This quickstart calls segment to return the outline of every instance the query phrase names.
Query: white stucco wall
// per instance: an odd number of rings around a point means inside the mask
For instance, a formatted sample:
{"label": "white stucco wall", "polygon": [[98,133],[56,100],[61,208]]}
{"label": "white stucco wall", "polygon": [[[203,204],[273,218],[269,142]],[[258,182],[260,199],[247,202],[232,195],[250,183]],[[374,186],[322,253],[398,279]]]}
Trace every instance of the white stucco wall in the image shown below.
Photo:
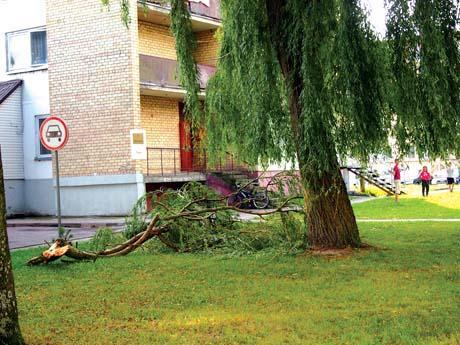
{"label": "white stucco wall", "polygon": [[2,0],[0,3],[0,81],[15,79],[23,79],[22,94],[23,118],[24,127],[23,132],[24,172],[25,179],[48,179],[52,178],[52,169],[51,160],[40,161],[36,159],[36,143],[35,116],[38,115],[49,114],[49,101],[48,72],[46,68],[38,70],[20,73],[7,73],[7,67],[5,34],[8,32],[17,31],[46,25],[45,0]]}
{"label": "white stucco wall", "polygon": [[21,85],[16,90],[7,97],[0,105],[0,147],[2,155],[4,179],[14,179],[19,180],[24,179],[23,150],[23,146],[22,142],[23,132],[21,94]]}

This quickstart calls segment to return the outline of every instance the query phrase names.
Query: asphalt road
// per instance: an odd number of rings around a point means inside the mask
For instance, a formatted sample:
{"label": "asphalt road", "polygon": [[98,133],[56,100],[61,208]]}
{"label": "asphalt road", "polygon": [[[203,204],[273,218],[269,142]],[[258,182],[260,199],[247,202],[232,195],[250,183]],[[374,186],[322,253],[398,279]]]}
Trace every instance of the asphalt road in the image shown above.
{"label": "asphalt road", "polygon": [[[7,228],[8,234],[8,240],[10,249],[15,249],[34,246],[45,245],[45,241],[51,242],[54,239],[58,237],[57,227],[35,227],[27,226],[21,227],[15,226]],[[79,228],[71,228],[72,240],[85,239],[93,236],[97,229],[93,227],[91,228],[77,227]]]}

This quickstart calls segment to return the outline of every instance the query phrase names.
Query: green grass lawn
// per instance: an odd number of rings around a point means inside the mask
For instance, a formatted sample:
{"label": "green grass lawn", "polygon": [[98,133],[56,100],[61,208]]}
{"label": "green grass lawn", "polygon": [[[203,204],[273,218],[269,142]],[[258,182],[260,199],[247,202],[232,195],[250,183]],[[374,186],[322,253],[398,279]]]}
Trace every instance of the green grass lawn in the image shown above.
{"label": "green grass lawn", "polygon": [[46,266],[29,268],[23,263],[40,249],[13,252],[13,259],[22,330],[28,344],[291,344],[460,344],[460,269],[460,223],[367,223],[360,225],[363,241],[378,246],[379,250],[357,251],[349,256],[336,258],[314,257],[310,255],[278,256],[269,253],[240,257],[182,254],[155,255],[140,251],[126,257],[71,264],[56,262]]}
{"label": "green grass lawn", "polygon": [[404,218],[408,219],[437,218],[455,218],[460,219],[460,190],[453,193],[448,192],[433,194],[426,198],[410,196],[402,196],[399,203],[395,203],[393,196],[380,198],[366,202],[353,205],[356,217],[364,219],[400,219]]}

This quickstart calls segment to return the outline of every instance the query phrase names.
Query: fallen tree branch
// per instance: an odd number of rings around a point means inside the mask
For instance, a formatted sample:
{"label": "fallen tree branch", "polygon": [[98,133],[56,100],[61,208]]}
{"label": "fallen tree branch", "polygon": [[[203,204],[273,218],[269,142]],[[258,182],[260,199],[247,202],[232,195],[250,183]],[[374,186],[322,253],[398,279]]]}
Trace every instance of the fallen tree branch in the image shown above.
{"label": "fallen tree branch", "polygon": [[[275,213],[302,212],[302,209],[298,207],[293,208],[288,205],[294,199],[302,198],[298,195],[287,198],[279,205],[275,208],[266,211],[242,209],[234,205],[227,205],[227,200],[238,193],[256,180],[256,178],[238,189],[236,192],[220,198],[199,198],[188,202],[180,208],[156,200],[156,212],[145,229],[126,241],[112,248],[102,250],[97,252],[85,251],[79,249],[73,246],[68,232],[64,237],[58,239],[45,251],[39,256],[31,258],[26,264],[31,265],[47,264],[65,256],[73,259],[79,261],[89,260],[94,261],[100,258],[121,256],[129,254],[140,247],[146,242],[155,237],[157,237],[163,244],[177,252],[184,251],[164,236],[178,219],[184,219],[190,221],[204,222],[214,216],[217,217],[218,212],[231,211],[258,216],[263,219],[264,216],[270,215]],[[202,203],[214,205],[207,207],[201,205]],[[135,206],[138,210],[141,204],[139,202]],[[145,225],[147,216],[143,216],[143,221]],[[184,196],[177,193],[181,198]]]}
{"label": "fallen tree branch", "polygon": [[160,215],[156,215],[150,222],[148,228],[127,241],[113,248],[95,253],[80,250],[76,248],[69,242],[62,239],[57,239],[49,249],[43,252],[40,256],[31,259],[26,263],[29,265],[47,264],[60,258],[63,256],[67,256],[76,260],[90,260],[94,261],[100,257],[109,257],[126,255],[139,247],[144,243],[153,237],[161,234],[161,227],[155,227]]}

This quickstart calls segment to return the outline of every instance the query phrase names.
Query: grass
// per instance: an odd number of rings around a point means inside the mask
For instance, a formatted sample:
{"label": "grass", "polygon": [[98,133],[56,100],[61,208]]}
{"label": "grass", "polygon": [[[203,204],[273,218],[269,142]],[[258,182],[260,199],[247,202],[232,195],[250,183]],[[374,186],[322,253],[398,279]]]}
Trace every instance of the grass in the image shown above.
{"label": "grass", "polygon": [[421,197],[407,196],[402,196],[399,203],[396,204],[393,197],[385,197],[358,204],[353,205],[356,217],[363,219],[410,219],[434,219],[451,218],[460,219],[460,191],[455,191],[452,193],[447,192],[432,194],[425,198]]}
{"label": "grass", "polygon": [[24,261],[41,250],[35,249],[13,252],[13,259],[22,330],[28,344],[304,344],[460,344],[459,250],[460,240],[460,223],[434,223],[368,223],[360,225],[363,240],[378,246],[381,250],[359,251],[348,257],[336,258],[315,257],[308,255],[278,257],[268,253],[242,257],[181,254],[154,255],[140,251],[126,257],[99,260],[94,263],[54,263],[47,266],[29,268],[24,265]]}
{"label": "grass", "polygon": [[[421,189],[421,185],[409,184],[401,185],[401,191],[411,196],[422,196]],[[375,186],[367,183],[365,191],[371,195],[379,197],[388,195],[387,193]],[[434,184],[430,186],[430,192],[447,191],[449,187],[445,184]],[[353,186],[352,189],[357,192],[361,192],[359,186]],[[457,190],[460,189],[460,186],[455,186]]]}

